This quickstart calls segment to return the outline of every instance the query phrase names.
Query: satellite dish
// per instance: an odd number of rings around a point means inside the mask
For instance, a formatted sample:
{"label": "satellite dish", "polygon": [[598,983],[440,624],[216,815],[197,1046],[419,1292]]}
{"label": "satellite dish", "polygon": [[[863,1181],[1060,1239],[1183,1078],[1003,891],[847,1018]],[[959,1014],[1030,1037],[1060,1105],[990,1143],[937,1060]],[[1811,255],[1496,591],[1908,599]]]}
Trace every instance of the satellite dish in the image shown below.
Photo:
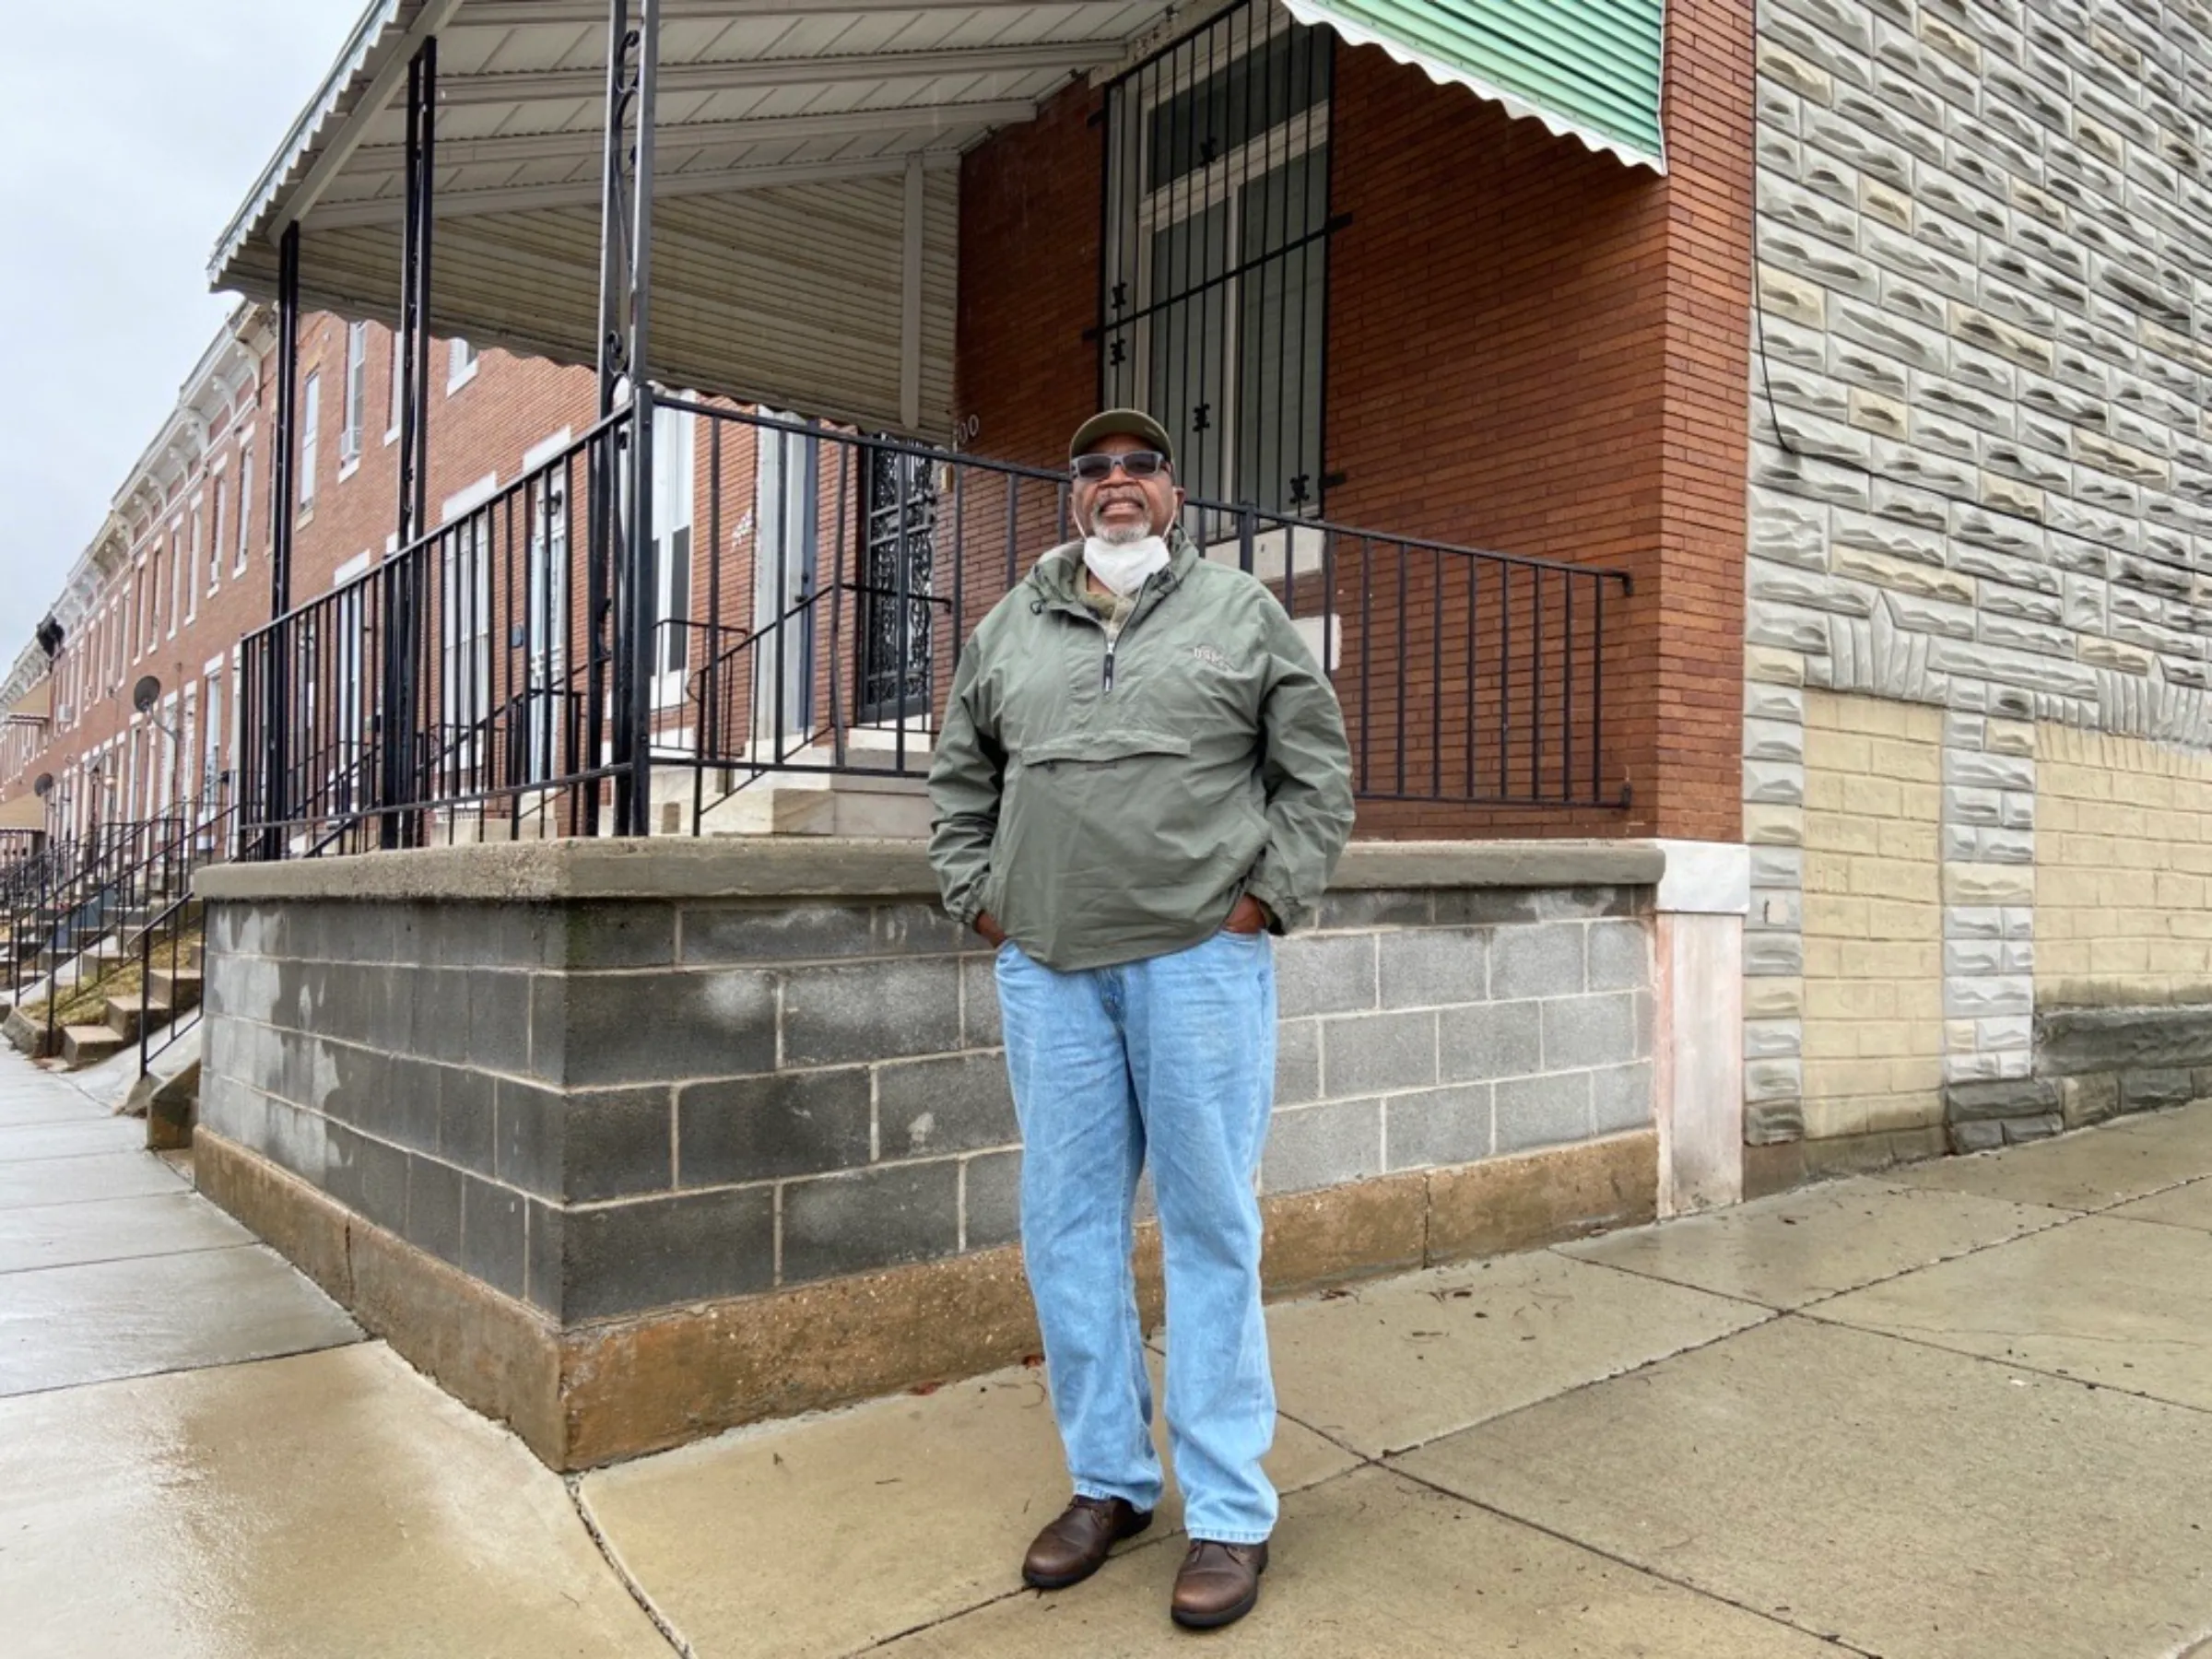
{"label": "satellite dish", "polygon": [[37,778],[33,784],[34,794],[42,800],[49,795],[54,787],[55,782],[54,776],[50,772],[42,772]]}
{"label": "satellite dish", "polygon": [[147,675],[138,679],[133,689],[132,700],[135,710],[141,713],[151,712],[161,698],[161,683],[157,676]]}

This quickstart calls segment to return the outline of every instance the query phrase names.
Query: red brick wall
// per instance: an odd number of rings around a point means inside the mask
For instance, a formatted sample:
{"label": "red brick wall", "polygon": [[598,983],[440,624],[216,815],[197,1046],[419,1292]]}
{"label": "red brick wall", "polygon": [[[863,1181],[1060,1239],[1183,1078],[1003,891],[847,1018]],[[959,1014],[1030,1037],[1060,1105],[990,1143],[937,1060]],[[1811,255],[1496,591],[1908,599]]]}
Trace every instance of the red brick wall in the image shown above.
{"label": "red brick wall", "polygon": [[[1720,0],[1684,0],[1670,11],[1668,177],[1630,169],[1364,48],[1337,53],[1333,210],[1352,221],[1333,240],[1325,465],[1344,478],[1325,502],[1330,519],[1396,534],[1629,571],[1635,591],[1624,605],[1609,594],[1604,782],[1631,792],[1627,811],[1505,810],[1369,804],[1362,831],[1376,834],[1601,833],[1738,838],[1751,83],[1748,14]],[[1009,129],[970,157],[963,173],[959,400],[981,453],[1049,465],[1096,396],[1096,349],[1081,336],[1095,319],[1100,145],[1095,91],[1077,84],[1029,125]],[[1404,661],[1415,697],[1407,754],[1418,787],[1430,763],[1428,679],[1441,658],[1448,699],[1441,735],[1447,773],[1465,734],[1468,676],[1456,589],[1448,582],[1443,648],[1433,643],[1433,584],[1416,571]],[[1372,599],[1395,599],[1396,568],[1377,558]],[[1395,673],[1395,641],[1377,640],[1375,651],[1379,678]],[[1339,606],[1359,605],[1356,571],[1339,569]],[[1495,714],[1476,691],[1478,736]],[[1338,676],[1350,701],[1357,650]]]}
{"label": "red brick wall", "polygon": [[1046,105],[1034,122],[1007,130],[967,157],[961,176],[959,299],[956,369],[956,409],[976,434],[964,447],[991,457],[1047,467],[1063,464],[1068,438],[1097,406],[1097,348],[1083,338],[1098,316],[1100,134],[1091,121],[1103,106],[1102,95],[1079,79]]}
{"label": "red brick wall", "polygon": [[1665,102],[1670,172],[1665,184],[1668,288],[1662,457],[1663,519],[1654,819],[1662,835],[1740,839],[1744,589],[1747,547],[1754,89],[1752,8],[1725,0],[1677,0],[1668,7]]}
{"label": "red brick wall", "polygon": [[[1347,478],[1327,503],[1331,517],[1475,546],[1629,571],[1635,589],[1618,618],[1607,666],[1608,759],[1623,760],[1632,806],[1611,819],[1623,833],[1737,839],[1747,352],[1749,117],[1747,56],[1731,61],[1711,1],[1672,8],[1669,105],[1670,175],[1629,169],[1480,100],[1445,93],[1373,48],[1339,52],[1335,207],[1353,219],[1333,244],[1329,465]],[[1428,810],[1398,820],[1441,821]]]}

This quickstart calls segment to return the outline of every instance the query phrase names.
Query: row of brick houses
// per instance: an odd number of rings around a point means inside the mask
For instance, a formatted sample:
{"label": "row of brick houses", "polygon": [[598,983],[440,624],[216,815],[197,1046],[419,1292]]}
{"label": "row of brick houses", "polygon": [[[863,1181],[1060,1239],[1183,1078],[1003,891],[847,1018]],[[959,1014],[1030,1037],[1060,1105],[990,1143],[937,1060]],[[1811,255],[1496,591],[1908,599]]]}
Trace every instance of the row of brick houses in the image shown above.
{"label": "row of brick houses", "polygon": [[[580,838],[641,778],[633,830],[903,827],[959,641],[1055,532],[1065,436],[1103,396],[1151,404],[1184,449],[1195,535],[1270,582],[1334,673],[1359,752],[1362,866],[1325,936],[1284,946],[1312,1085],[1288,1085],[1265,1182],[1285,1206],[1420,1189],[1430,1237],[1447,1179],[1540,1152],[1586,1173],[1641,1135],[1666,1210],[2194,1097],[2212,1065],[2212,15],[2193,0],[1687,0],[1656,6],[1503,6],[1563,53],[1539,86],[1460,7],[1297,1],[1077,6],[667,2],[648,399],[611,402],[601,247],[603,8],[559,0],[381,0],[217,253],[216,282],[247,297],[10,677],[0,823],[65,830],[118,815],[244,810],[277,853],[443,839]],[[694,1189],[656,1150],[633,1187],[569,1174],[550,1188],[314,1098],[291,1018],[242,1018],[233,1093],[211,1115],[237,1203],[270,1221],[272,1169],[449,1262],[442,1220],[414,1227],[404,1194],[458,1186],[506,1232],[482,1279],[557,1331],[693,1300],[801,1293],[799,1261],[985,1273],[1003,1227],[1011,1134],[899,1150],[881,1129]],[[838,1053],[878,1102],[923,1062],[972,1080],[992,1065],[969,969],[910,912],[912,869],[872,852],[831,877],[778,848],[719,870],[725,899],[865,909],[830,954],[886,959],[878,1014],[943,979],[944,1006]],[[429,319],[442,335],[423,381],[428,503],[403,548],[400,365],[411,262],[435,224]],[[270,467],[287,297],[300,304],[289,616],[269,633]],[[570,1051],[480,1062],[565,1100],[570,1153],[612,1132],[606,1074]],[[606,469],[651,436],[651,556],[623,566],[579,514],[636,506]],[[1484,952],[1477,1001],[1390,1000],[1393,952]],[[794,746],[811,777],[888,791],[881,819],[766,808]],[[321,913],[369,877],[239,877],[240,941],[290,902]],[[1445,844],[1524,897],[1421,888],[1381,843]],[[724,1213],[763,1253],[640,1284],[608,1264],[695,1256],[700,1215]],[[642,908],[650,935],[684,899],[590,865],[532,889]],[[627,959],[574,932],[555,999],[600,994]],[[1451,1030],[1494,1018],[1529,1041],[1454,1062]],[[324,958],[239,946],[259,984]],[[797,1229],[865,1213],[876,1253]],[[798,969],[767,1006],[797,1019],[818,993]],[[654,1009],[705,995],[672,957]],[[427,900],[456,865],[377,878]],[[722,917],[716,939],[783,936]]]}
{"label": "row of brick houses", "polygon": [[[230,807],[237,769],[241,641],[270,619],[270,418],[274,340],[264,307],[245,306],[233,315],[182,386],[177,407],[117,492],[109,519],[39,614],[55,650],[33,638],[18,656],[6,689],[11,710],[31,699],[41,713],[10,720],[0,806],[56,836],[177,813],[213,818]],[[380,324],[317,315],[307,327],[296,550],[298,592],[321,593],[359,573],[392,551],[396,498],[394,335]],[[519,470],[531,447],[589,418],[594,397],[588,372],[441,342],[431,488],[441,501]],[[133,689],[148,676],[160,682],[159,703],[144,713],[134,707]],[[32,794],[40,778],[53,780],[43,798]],[[21,805],[40,801],[36,825]]]}

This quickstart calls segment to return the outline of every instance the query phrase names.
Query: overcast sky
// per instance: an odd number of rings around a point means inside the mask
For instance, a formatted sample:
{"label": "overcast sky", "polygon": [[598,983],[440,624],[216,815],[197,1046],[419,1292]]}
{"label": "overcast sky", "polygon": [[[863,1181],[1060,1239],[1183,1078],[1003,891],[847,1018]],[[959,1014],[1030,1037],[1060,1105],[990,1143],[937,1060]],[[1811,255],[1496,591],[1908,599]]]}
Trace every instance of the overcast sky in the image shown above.
{"label": "overcast sky", "polygon": [[0,676],[45,613],[73,562],[93,538],[126,474],[173,407],[178,391],[235,300],[208,293],[205,270],[218,237],[344,44],[365,0],[65,0],[61,4],[9,6],[0,76],[0,218],[8,246],[0,260],[0,303],[7,383],[0,423],[0,500],[6,500],[6,531],[0,535]]}

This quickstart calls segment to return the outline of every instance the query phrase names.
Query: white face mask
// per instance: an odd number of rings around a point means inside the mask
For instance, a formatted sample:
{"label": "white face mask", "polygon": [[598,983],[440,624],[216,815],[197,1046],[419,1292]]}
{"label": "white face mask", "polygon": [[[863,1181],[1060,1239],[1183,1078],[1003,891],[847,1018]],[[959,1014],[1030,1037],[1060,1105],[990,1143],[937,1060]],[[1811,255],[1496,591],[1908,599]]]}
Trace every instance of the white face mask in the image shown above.
{"label": "white face mask", "polygon": [[1171,559],[1166,540],[1156,535],[1124,544],[1115,544],[1092,535],[1084,542],[1084,560],[1090,572],[1112,592],[1124,597],[1137,591],[1149,577],[1167,568]]}

